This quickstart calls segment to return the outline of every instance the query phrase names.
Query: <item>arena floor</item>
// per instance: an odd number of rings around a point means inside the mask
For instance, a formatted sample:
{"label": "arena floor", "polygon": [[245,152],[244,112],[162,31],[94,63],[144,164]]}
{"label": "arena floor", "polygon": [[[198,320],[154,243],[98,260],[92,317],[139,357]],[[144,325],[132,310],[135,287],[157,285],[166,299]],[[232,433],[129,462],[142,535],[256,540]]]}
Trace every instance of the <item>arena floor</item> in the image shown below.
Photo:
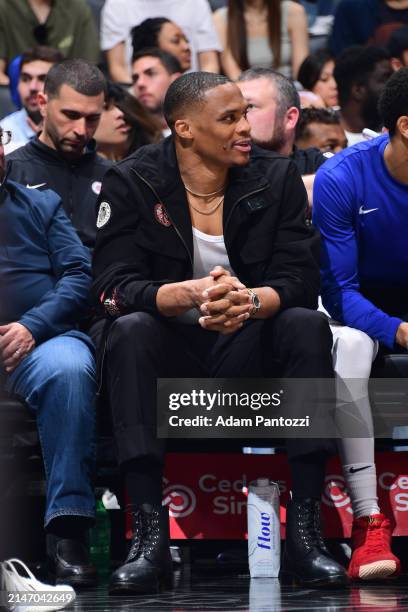
{"label": "arena floor", "polygon": [[108,597],[106,585],[102,585],[96,589],[78,594],[76,602],[70,610],[89,612],[121,612],[137,610],[153,610],[157,612],[212,611],[272,612],[285,611],[304,611],[308,610],[333,612],[339,610],[346,610],[352,612],[382,612],[386,610],[408,610],[408,576],[404,576],[397,581],[385,584],[354,586],[345,590],[315,590],[281,586],[277,579],[256,579],[250,580],[248,575],[224,576],[214,577],[191,575],[187,566],[176,577],[176,587],[174,591],[148,596],[124,596]]}

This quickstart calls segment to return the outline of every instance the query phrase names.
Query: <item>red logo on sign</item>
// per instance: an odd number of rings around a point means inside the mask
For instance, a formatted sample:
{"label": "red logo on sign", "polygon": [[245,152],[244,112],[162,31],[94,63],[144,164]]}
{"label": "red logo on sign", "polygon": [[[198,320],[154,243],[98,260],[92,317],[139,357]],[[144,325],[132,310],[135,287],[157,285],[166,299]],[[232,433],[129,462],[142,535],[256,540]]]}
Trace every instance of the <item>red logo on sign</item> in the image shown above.
{"label": "red logo on sign", "polygon": [[159,203],[155,205],[154,209],[155,217],[158,222],[166,227],[167,227],[171,226],[171,222],[168,216],[165,208],[163,204]]}

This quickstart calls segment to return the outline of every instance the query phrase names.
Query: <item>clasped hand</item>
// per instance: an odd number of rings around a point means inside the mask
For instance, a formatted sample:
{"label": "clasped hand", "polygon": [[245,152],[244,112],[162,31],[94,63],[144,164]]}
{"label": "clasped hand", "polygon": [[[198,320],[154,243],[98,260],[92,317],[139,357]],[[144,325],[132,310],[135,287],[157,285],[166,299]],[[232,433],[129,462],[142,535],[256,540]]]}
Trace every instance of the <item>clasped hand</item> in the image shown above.
{"label": "clasped hand", "polygon": [[218,332],[222,334],[229,334],[233,333],[243,326],[244,322],[249,318],[253,308],[252,300],[245,286],[237,278],[230,275],[231,274],[219,265],[210,274],[216,284],[207,288],[202,294],[203,302],[199,308],[202,315],[199,320],[200,325],[205,329]]}

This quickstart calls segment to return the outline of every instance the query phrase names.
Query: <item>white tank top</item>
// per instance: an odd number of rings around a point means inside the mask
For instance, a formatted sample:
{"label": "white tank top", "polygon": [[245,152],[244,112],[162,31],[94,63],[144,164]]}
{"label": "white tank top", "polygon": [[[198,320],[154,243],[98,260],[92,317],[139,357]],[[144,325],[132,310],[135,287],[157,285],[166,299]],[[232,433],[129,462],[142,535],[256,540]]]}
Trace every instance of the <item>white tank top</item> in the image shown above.
{"label": "white tank top", "polygon": [[[192,229],[193,233],[194,259],[193,257],[193,279],[198,279],[208,276],[210,271],[218,265],[224,268],[234,275],[228,256],[226,249],[223,235],[219,236],[208,235],[193,227]],[[198,320],[202,314],[195,308],[175,318],[180,322],[190,324],[197,324]]]}

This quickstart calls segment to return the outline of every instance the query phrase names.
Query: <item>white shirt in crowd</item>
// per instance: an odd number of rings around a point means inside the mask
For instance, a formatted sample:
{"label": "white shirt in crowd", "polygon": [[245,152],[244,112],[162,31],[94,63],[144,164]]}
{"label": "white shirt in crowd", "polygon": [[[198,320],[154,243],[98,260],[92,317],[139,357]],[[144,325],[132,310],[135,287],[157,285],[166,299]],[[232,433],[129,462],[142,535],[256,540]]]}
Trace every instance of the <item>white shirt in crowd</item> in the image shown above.
{"label": "white shirt in crowd", "polygon": [[362,132],[358,133],[353,133],[346,130],[345,129],[345,134],[347,139],[348,147],[352,146],[361,142],[367,141],[363,134]]}
{"label": "white shirt in crowd", "polygon": [[12,139],[10,143],[3,148],[6,155],[10,154],[11,152],[20,147],[25,145],[29,140],[35,137],[35,133],[29,124],[28,119],[28,115],[25,108],[23,108],[10,114],[3,118],[0,122],[0,126],[3,131],[11,131],[12,135]]}
{"label": "white shirt in crowd", "polygon": [[222,51],[221,47],[213,25],[211,10],[207,0],[107,0],[102,10],[101,23],[101,47],[103,51],[109,50],[125,40],[126,56],[130,68],[132,52],[130,32],[132,28],[148,18],[165,17],[177,23],[186,35],[190,42],[192,53],[192,71],[199,70],[197,53],[208,51]]}

